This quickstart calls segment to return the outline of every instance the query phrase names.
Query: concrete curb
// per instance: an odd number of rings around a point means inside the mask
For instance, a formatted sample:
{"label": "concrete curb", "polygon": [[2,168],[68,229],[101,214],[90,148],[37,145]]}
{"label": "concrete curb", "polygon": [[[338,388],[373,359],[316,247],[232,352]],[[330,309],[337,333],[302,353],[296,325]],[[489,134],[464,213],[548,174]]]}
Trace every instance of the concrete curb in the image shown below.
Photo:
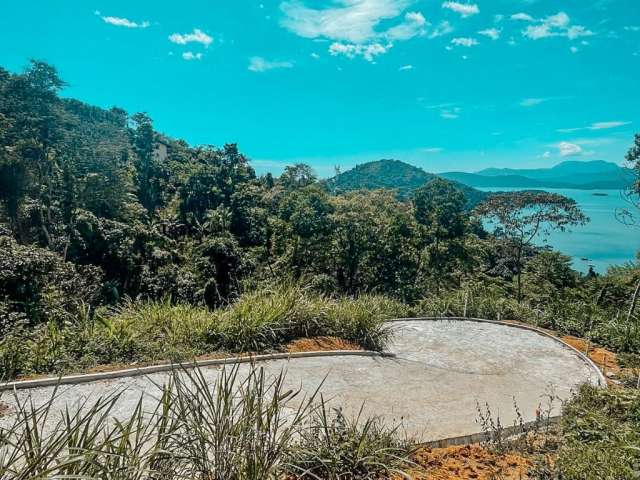
{"label": "concrete curb", "polygon": [[603,387],[607,386],[607,379],[597,365],[586,355],[574,347],[563,341],[559,338],[539,328],[532,326],[519,324],[514,321],[501,321],[491,320],[469,317],[416,317],[414,318],[403,318],[391,319],[386,322],[391,323],[405,321],[469,321],[481,323],[487,323],[518,328],[534,332],[549,338],[555,341],[576,354],[590,367],[597,372],[598,378],[598,386]]}
{"label": "concrete curb", "polygon": [[[480,443],[490,440],[491,433],[485,432],[480,432],[472,434],[419,443],[416,447],[441,448],[452,446]],[[513,425],[503,428],[502,435],[507,438],[517,436],[530,430],[538,421],[534,421],[526,422],[521,425]],[[559,423],[561,416],[557,415],[539,421],[540,426],[547,426]]]}
{"label": "concrete curb", "polygon": [[397,355],[391,353],[355,350],[336,350],[332,351],[323,351],[282,353],[245,356],[177,363],[166,363],[155,365],[103,372],[54,377],[48,377],[39,379],[7,382],[0,384],[0,391],[37,388],[55,386],[65,384],[76,384],[127,377],[140,376],[179,369],[192,369],[198,367],[205,367],[234,364],[259,362],[275,360],[317,357],[350,356],[373,357],[393,358]]}
{"label": "concrete curb", "polygon": [[[178,363],[164,363],[156,365],[88,374],[41,378],[41,379],[8,382],[0,384],[0,391],[46,387],[67,384],[77,384],[118,378],[138,376],[184,368],[190,369],[198,367],[203,367],[274,360],[316,357],[349,356],[361,356],[391,358],[395,357],[394,353],[351,350],[338,350],[334,351],[321,351],[269,354],[235,357]],[[606,379],[598,367],[583,353],[554,336],[536,327],[501,321],[474,318],[458,317],[417,317],[413,318],[398,318],[388,320],[384,323],[393,323],[403,321],[469,321],[495,324],[528,330],[550,338],[571,350],[597,372],[599,385],[606,386]]]}

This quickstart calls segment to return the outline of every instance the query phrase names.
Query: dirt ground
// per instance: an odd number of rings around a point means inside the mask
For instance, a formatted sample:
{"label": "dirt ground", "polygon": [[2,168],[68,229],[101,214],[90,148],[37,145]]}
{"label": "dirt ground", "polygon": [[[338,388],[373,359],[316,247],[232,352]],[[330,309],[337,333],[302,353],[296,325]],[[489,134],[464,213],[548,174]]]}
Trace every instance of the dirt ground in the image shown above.
{"label": "dirt ground", "polygon": [[328,337],[323,337],[303,338],[292,341],[284,347],[284,351],[289,353],[315,351],[351,350],[363,350],[359,345],[336,337]]}
{"label": "dirt ground", "polygon": [[[531,465],[531,460],[527,458],[514,453],[497,454],[477,444],[472,445],[454,446],[443,448],[420,448],[412,456],[411,460],[418,465],[407,473],[415,480],[492,480],[496,478],[503,480],[524,480],[528,478],[527,473]],[[402,477],[394,477],[394,480],[398,480]]]}
{"label": "dirt ground", "polygon": [[618,364],[616,354],[606,349],[595,346],[592,344],[587,345],[587,341],[578,337],[568,336],[563,336],[561,339],[578,350],[583,353],[587,352],[588,356],[603,372],[606,377],[608,373],[615,375],[619,374],[621,370]]}

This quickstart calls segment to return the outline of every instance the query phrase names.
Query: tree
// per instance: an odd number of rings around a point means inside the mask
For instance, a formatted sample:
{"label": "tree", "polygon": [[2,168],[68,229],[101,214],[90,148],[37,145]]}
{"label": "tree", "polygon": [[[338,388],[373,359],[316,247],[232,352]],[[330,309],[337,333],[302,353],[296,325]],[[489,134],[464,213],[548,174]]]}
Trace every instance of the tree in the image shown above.
{"label": "tree", "polygon": [[289,265],[295,277],[299,277],[304,273],[320,274],[326,271],[330,258],[328,246],[334,226],[331,219],[334,208],[326,191],[318,185],[312,185],[288,192],[281,199],[277,213],[282,227],[274,229],[274,241],[276,251],[280,253]]}
{"label": "tree", "polygon": [[305,187],[317,181],[317,177],[311,166],[301,163],[299,163],[292,166],[287,166],[282,174],[279,178],[279,183],[287,190],[292,190]]}
{"label": "tree", "polygon": [[523,253],[526,248],[530,247],[538,235],[545,237],[555,230],[563,231],[572,226],[587,224],[588,219],[579,208],[575,201],[561,195],[544,192],[525,191],[492,195],[476,209],[477,213],[495,226],[495,232],[496,236],[505,238],[514,250],[514,258],[516,267],[517,289],[518,302],[522,301],[522,281]]}
{"label": "tree", "polygon": [[[640,134],[636,134],[634,138],[634,143],[625,156],[626,161],[629,163],[635,177],[633,181],[623,193],[629,204],[635,209],[640,209]],[[616,212],[618,219],[624,223],[630,225],[638,225],[637,219],[633,212],[627,209],[623,209]]]}
{"label": "tree", "polygon": [[445,275],[445,270],[451,270],[463,255],[463,242],[460,241],[466,233],[468,221],[468,215],[465,211],[466,200],[463,193],[450,182],[439,178],[434,178],[415,191],[412,196],[413,209],[415,218],[419,225],[423,240],[423,255],[422,269],[435,283],[437,290]]}
{"label": "tree", "polygon": [[138,196],[141,203],[149,213],[153,213],[158,205],[158,192],[154,191],[153,177],[154,175],[154,157],[153,153],[154,145],[154,132],[151,118],[145,113],[137,113],[131,117],[133,126],[132,131],[133,148],[137,156],[138,161],[136,165],[137,173]]}

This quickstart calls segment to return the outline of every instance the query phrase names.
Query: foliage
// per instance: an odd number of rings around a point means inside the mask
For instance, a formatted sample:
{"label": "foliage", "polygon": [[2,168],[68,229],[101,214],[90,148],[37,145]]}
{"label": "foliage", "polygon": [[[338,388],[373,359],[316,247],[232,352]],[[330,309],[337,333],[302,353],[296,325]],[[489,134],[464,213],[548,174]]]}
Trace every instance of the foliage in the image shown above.
{"label": "foliage", "polygon": [[20,245],[8,236],[0,236],[0,304],[4,306],[0,313],[0,337],[16,325],[18,318],[33,326],[45,322],[60,324],[73,320],[86,305],[98,305],[101,297],[101,274],[98,268],[80,266],[67,262],[51,251],[36,246]]}
{"label": "foliage", "polygon": [[495,223],[495,234],[499,237],[506,238],[513,247],[517,270],[518,294],[518,301],[522,298],[521,276],[522,268],[522,258],[525,248],[529,246],[538,235],[546,236],[553,230],[559,230],[563,231],[568,227],[584,224],[589,220],[580,210],[575,201],[557,194],[542,192],[518,192],[493,195],[482,203],[476,210],[478,214],[490,222]]}
{"label": "foliage", "polygon": [[285,285],[274,288],[247,293],[225,308],[214,311],[184,303],[127,301],[113,310],[100,309],[94,316],[86,310],[77,315],[76,320],[59,325],[51,321],[35,329],[14,328],[0,343],[0,378],[8,379],[25,374],[75,372],[102,364],[117,363],[172,361],[185,361],[201,355],[249,352],[261,352],[277,350],[290,341],[301,337],[332,336],[346,339],[368,349],[382,350],[392,332],[383,323],[385,319],[407,315],[409,311],[406,306],[386,298],[366,295],[355,298],[332,299],[315,294],[300,286]]}
{"label": "foliage", "polygon": [[323,401],[313,413],[307,427],[301,432],[301,438],[293,450],[287,467],[292,475],[300,479],[351,480],[376,480],[394,474],[402,475],[402,469],[409,465],[410,441],[401,441],[397,428],[386,427],[380,419],[372,418],[361,419],[362,411],[353,419],[347,418],[340,409],[328,409]]}
{"label": "foliage", "polygon": [[640,473],[640,410],[640,392],[636,390],[607,390],[585,385],[581,387],[578,394],[564,409],[562,424],[562,442],[555,467],[560,477],[569,480],[577,479],[584,480],[612,480],[637,478]]}

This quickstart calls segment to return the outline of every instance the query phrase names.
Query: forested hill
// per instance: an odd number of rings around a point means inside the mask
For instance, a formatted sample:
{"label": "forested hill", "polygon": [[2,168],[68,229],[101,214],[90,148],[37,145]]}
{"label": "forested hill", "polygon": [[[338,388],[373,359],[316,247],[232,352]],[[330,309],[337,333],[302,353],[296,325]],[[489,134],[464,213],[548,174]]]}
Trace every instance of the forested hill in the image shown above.
{"label": "forested hill", "polygon": [[[415,190],[437,176],[426,172],[422,169],[398,160],[384,159],[377,161],[367,162],[327,180],[326,185],[332,191],[337,193],[361,189],[392,189],[397,191],[400,198],[407,198]],[[452,181],[454,185],[464,193],[468,206],[474,206],[487,197],[485,193],[458,182]]]}

